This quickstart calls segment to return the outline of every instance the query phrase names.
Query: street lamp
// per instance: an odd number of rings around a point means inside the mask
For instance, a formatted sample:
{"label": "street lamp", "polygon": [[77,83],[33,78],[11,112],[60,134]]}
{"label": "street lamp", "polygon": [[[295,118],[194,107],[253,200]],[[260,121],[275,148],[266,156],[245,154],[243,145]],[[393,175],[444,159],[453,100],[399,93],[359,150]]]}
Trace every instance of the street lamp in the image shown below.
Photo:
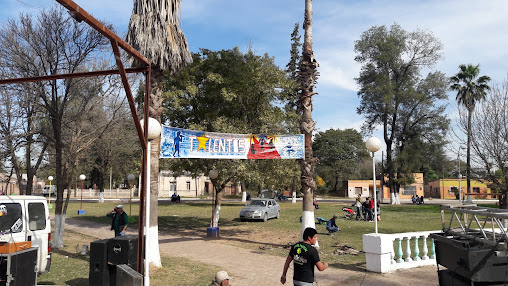
{"label": "street lamp", "polygon": [[[160,123],[154,118],[148,117],[148,124],[147,137],[148,141],[147,148],[147,159],[146,174],[147,182],[145,188],[145,196],[146,200],[145,205],[145,224],[146,228],[145,239],[145,253],[144,286],[150,286],[149,269],[149,251],[158,252],[159,250],[158,246],[158,242],[155,244],[149,247],[150,241],[149,219],[150,217],[150,173],[151,141],[159,137],[161,133],[162,128]],[[143,118],[140,122],[142,128],[144,128],[144,121]]]}
{"label": "street lamp", "polygon": [[50,183],[49,195],[48,200],[48,208],[51,209],[52,209],[53,206],[51,204],[51,200],[52,184],[52,180],[54,179],[53,176],[48,176],[48,179]]}
{"label": "street lamp", "polygon": [[459,187],[459,203],[463,202],[462,201],[461,181],[462,176],[461,172],[460,163],[460,151],[462,148],[463,147],[459,147],[457,156],[458,164],[458,169]]}
{"label": "street lamp", "polygon": [[132,192],[132,186],[131,186],[133,181],[135,180],[135,176],[133,174],[129,174],[127,177],[127,178],[129,182],[129,220],[131,217],[131,208]]}
{"label": "street lamp", "polygon": [[376,235],[378,232],[377,211],[377,196],[376,185],[375,160],[374,156],[375,152],[379,150],[381,147],[381,142],[378,138],[372,137],[366,141],[365,145],[368,150],[372,153],[373,169],[373,189],[374,205],[374,209],[375,231]]}
{"label": "street lamp", "polygon": [[83,174],[82,173],[79,177],[79,178],[81,181],[81,201],[80,210],[78,210],[78,215],[84,215],[85,213],[85,212],[82,207],[83,191],[83,183],[86,178],[87,177]]}

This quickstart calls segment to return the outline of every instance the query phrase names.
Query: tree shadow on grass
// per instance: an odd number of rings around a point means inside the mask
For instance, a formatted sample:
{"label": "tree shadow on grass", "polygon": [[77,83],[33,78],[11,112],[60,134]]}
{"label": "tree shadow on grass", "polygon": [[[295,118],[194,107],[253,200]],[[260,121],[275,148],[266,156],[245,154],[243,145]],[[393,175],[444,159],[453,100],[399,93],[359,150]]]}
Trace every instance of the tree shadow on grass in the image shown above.
{"label": "tree shadow on grass", "polygon": [[79,286],[88,286],[89,284],[89,280],[85,278],[76,278],[71,280],[65,281],[66,285]]}
{"label": "tree shadow on grass", "polygon": [[[171,235],[178,236],[178,238],[160,239],[160,243],[166,243],[180,241],[201,239],[204,240],[208,240],[207,235],[207,229],[210,224],[210,220],[207,218],[185,217],[180,216],[176,217],[172,216],[160,216],[158,221],[159,225],[159,229],[163,234],[165,233]],[[221,222],[221,226],[219,229],[228,227],[227,230],[221,230],[219,234],[220,235],[227,238],[218,238],[221,239],[226,239],[229,241],[234,241],[253,244],[266,247],[266,246],[273,247],[286,247],[286,245],[266,242],[261,242],[249,239],[241,238],[244,237],[248,237],[256,230],[248,230],[236,228],[229,228],[231,227],[240,225],[240,219],[234,219],[232,220],[226,220]]]}
{"label": "tree shadow on grass", "polygon": [[53,248],[50,250],[54,253],[56,253],[65,257],[67,256],[67,257],[75,259],[79,259],[87,262],[88,263],[89,263],[89,259],[87,255],[82,255],[79,253],[73,253],[60,249]]}
{"label": "tree shadow on grass", "polygon": [[335,263],[329,264],[329,266],[334,268],[347,270],[365,273],[366,271],[367,273],[366,267],[364,262],[361,262],[352,264]]}

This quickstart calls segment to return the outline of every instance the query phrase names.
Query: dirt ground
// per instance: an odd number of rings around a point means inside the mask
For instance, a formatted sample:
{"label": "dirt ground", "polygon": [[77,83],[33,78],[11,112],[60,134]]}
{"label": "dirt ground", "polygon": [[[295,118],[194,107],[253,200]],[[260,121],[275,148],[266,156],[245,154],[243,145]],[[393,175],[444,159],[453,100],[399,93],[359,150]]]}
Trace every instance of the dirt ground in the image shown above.
{"label": "dirt ground", "polygon": [[[239,243],[249,241],[256,241],[263,242],[268,234],[260,232],[255,234],[239,229],[230,236],[215,240],[208,240],[205,233],[201,234],[182,232],[176,234],[160,233],[159,238],[161,255],[167,257],[182,257],[208,264],[220,266],[232,276],[231,284],[236,286],[267,285],[281,285],[279,280],[284,263],[285,257],[266,254],[262,251],[237,247],[224,241],[233,241]],[[334,264],[322,272],[316,271],[316,278],[319,286],[332,285],[376,285],[380,286],[387,285],[410,285],[433,286],[438,285],[437,270],[435,266],[423,267],[403,270],[388,274],[379,274],[367,272],[358,267],[345,267],[339,264]],[[112,233],[107,225],[99,225],[93,222],[72,218],[66,218],[66,229],[103,239],[112,237]],[[289,238],[283,234],[274,236],[273,244],[285,244]],[[138,234],[134,231],[138,229],[134,225],[127,234]],[[288,278],[292,277],[292,268],[288,272]],[[286,285],[293,285],[289,278]]]}

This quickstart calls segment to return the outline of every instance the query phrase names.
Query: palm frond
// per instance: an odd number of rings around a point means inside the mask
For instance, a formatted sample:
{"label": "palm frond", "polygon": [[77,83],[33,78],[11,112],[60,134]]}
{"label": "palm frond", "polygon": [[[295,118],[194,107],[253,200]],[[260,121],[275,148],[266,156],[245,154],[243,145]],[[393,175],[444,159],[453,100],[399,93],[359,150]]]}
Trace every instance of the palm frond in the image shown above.
{"label": "palm frond", "polygon": [[[134,5],[133,12],[130,19],[128,32],[126,37],[126,41],[151,61],[152,66],[162,70],[166,70],[173,74],[176,71],[186,63],[191,61],[191,56],[186,38],[180,26],[178,14],[180,10],[181,0],[163,0],[159,1],[147,0],[134,0]],[[136,67],[136,62],[132,64]]]}

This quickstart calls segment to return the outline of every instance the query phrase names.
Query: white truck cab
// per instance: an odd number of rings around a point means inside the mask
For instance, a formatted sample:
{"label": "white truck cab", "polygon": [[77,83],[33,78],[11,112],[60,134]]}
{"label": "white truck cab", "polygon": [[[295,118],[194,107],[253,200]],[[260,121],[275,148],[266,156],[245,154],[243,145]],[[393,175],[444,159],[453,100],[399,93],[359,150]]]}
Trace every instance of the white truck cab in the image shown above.
{"label": "white truck cab", "polygon": [[16,195],[12,196],[0,196],[0,247],[8,243],[21,242],[31,242],[31,247],[38,247],[37,266],[37,273],[41,274],[49,271],[51,260],[50,247],[51,231],[51,227],[47,202],[45,198],[41,196],[33,196]]}

